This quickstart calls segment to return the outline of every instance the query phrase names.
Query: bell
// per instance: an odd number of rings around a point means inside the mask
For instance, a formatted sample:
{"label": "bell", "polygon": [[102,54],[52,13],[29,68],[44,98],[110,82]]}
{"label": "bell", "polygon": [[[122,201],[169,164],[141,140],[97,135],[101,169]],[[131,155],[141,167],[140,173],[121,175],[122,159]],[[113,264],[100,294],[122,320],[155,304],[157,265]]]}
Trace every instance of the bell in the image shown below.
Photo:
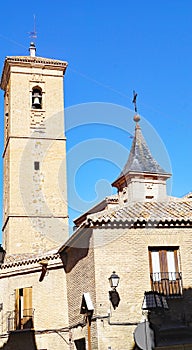
{"label": "bell", "polygon": [[35,97],[34,96],[32,107],[36,109],[41,108],[41,100],[39,96]]}

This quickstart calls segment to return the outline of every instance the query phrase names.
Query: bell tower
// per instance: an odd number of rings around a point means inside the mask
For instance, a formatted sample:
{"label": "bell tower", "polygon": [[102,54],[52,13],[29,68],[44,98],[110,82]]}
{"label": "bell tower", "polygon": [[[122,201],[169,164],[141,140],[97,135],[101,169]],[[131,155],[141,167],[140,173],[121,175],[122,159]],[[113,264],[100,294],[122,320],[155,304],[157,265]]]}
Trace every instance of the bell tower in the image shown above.
{"label": "bell tower", "polygon": [[67,66],[67,62],[35,56],[36,49],[34,43],[30,43],[30,56],[18,56],[6,57],[1,80],[1,87],[4,91],[4,150],[3,154],[4,168],[3,244],[7,254],[32,254],[41,253],[55,248],[61,244],[68,236],[67,190],[66,179],[66,140],[64,132],[64,112],[63,79]]}

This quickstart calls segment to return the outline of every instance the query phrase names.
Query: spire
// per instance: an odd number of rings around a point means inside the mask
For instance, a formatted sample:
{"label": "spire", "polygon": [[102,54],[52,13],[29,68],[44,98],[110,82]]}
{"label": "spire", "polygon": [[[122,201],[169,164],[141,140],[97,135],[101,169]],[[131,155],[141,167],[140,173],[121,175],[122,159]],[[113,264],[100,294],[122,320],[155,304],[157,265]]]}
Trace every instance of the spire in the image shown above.
{"label": "spire", "polygon": [[143,174],[143,173],[147,174],[168,175],[168,174],[157,162],[153,157],[143,136],[141,130],[139,123],[141,117],[137,114],[135,114],[133,119],[136,123],[135,129],[135,133],[132,145],[128,159],[123,169],[118,178],[114,181],[112,185],[116,187],[118,187],[118,183],[121,178],[124,177],[130,173],[135,172],[133,173]]}
{"label": "spire", "polygon": [[[136,113],[133,119],[136,124],[135,127],[135,133],[131,149],[129,155],[128,159],[122,171],[119,176],[111,185],[118,188],[119,193],[127,191],[126,196],[131,196],[131,200],[144,200],[147,198],[155,199],[162,198],[162,199],[166,197],[166,181],[171,175],[166,172],[158,163],[153,157],[147,144],[142,134],[141,129],[139,124],[140,116]],[[145,185],[149,188],[154,190],[147,192],[151,192],[150,195],[146,194],[146,190]]]}
{"label": "spire", "polygon": [[136,123],[135,129],[135,133],[131,149],[127,163],[125,165],[123,170],[121,174],[125,175],[130,172],[148,173],[157,174],[167,174],[167,173],[157,162],[153,157],[143,136],[141,130],[139,123],[138,123],[140,119],[139,115],[135,115],[134,120]]}

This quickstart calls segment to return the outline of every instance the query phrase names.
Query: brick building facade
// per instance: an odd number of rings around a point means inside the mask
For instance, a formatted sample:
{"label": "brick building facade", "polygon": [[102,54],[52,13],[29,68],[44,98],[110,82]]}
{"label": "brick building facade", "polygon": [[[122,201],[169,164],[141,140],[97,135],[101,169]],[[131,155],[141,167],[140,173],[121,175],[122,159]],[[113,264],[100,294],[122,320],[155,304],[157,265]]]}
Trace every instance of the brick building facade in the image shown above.
{"label": "brick building facade", "polygon": [[[121,174],[112,185],[118,188],[118,194],[107,198],[101,203],[75,220],[76,231],[60,249],[60,253],[63,261],[67,277],[67,281],[69,316],[69,323],[84,322],[79,327],[79,331],[72,332],[72,340],[85,338],[88,349],[128,350],[139,349],[192,349],[192,290],[191,286],[192,274],[191,268],[192,262],[191,248],[192,236],[192,204],[191,195],[180,198],[169,197],[166,193],[166,181],[172,175],[163,170],[152,156],[142,134],[139,124],[139,116],[135,115],[134,120],[136,124],[134,138],[128,160]],[[91,325],[91,336],[88,322],[86,317],[79,312],[83,293],[89,293],[94,309]],[[108,279],[114,270],[120,277],[120,281],[116,291],[120,299],[119,305],[114,308],[109,297],[110,288]]]}

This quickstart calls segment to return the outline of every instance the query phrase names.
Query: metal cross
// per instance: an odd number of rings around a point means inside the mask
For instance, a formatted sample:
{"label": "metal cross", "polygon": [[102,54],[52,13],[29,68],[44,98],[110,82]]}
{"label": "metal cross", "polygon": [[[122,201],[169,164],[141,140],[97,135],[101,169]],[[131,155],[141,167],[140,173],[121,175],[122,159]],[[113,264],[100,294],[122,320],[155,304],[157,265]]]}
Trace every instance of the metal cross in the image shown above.
{"label": "metal cross", "polygon": [[137,114],[137,100],[136,102],[137,96],[137,94],[134,90],[133,92],[133,98],[132,102],[134,105],[134,109]]}

